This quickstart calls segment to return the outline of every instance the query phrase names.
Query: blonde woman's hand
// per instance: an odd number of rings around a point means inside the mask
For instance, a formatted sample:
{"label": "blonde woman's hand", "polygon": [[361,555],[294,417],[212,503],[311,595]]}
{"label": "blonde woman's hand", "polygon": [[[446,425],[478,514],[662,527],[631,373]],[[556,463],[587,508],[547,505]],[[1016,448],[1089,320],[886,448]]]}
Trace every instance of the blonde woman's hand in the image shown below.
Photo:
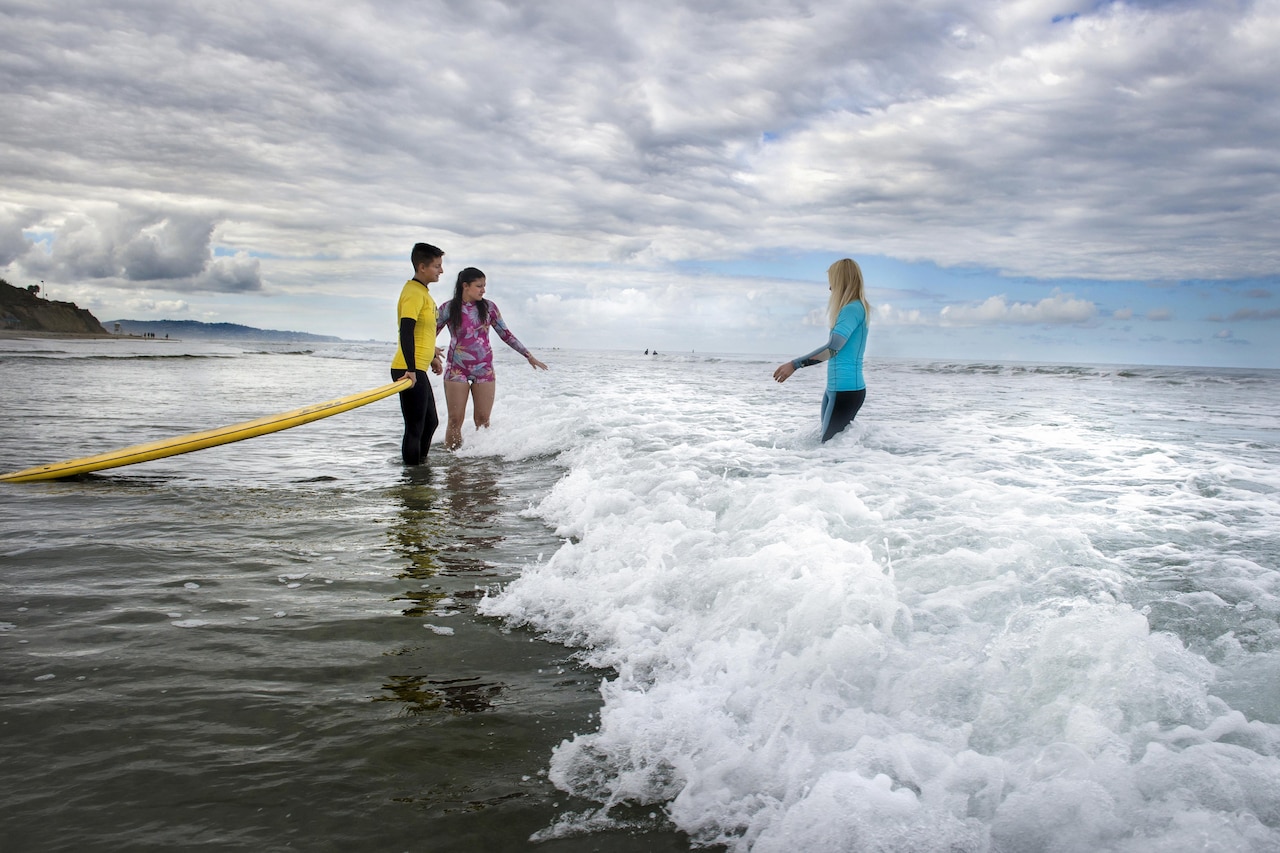
{"label": "blonde woman's hand", "polygon": [[784,382],[795,373],[796,369],[791,362],[786,362],[781,365],[774,371],[773,378],[780,383]]}

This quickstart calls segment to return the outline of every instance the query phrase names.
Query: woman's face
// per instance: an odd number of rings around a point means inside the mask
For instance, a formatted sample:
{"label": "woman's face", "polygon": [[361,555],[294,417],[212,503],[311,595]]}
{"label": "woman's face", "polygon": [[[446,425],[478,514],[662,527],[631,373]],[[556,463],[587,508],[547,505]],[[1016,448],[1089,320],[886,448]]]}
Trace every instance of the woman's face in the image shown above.
{"label": "woman's face", "polygon": [[474,302],[478,301],[484,297],[486,282],[485,278],[480,278],[463,285],[462,297],[464,302]]}

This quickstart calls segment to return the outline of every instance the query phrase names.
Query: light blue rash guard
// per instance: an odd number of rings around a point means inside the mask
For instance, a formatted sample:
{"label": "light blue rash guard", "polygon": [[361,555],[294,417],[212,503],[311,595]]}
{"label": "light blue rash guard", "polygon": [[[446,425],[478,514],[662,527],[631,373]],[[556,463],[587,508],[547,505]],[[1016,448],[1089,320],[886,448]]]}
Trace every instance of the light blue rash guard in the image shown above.
{"label": "light blue rash guard", "polygon": [[828,360],[827,391],[855,391],[865,389],[863,365],[867,334],[866,310],[861,301],[853,301],[840,310],[827,343],[811,353],[794,360],[791,364],[798,369]]}

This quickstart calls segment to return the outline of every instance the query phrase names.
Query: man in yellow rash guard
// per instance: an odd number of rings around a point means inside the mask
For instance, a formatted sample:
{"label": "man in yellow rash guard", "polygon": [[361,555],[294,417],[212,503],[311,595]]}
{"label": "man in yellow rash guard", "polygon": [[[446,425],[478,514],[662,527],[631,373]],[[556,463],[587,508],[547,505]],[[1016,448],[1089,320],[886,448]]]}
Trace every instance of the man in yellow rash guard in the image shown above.
{"label": "man in yellow rash guard", "polygon": [[432,437],[439,423],[433,392],[425,368],[428,363],[435,374],[442,373],[442,356],[435,343],[437,307],[427,287],[443,274],[443,251],[431,244],[419,243],[412,248],[411,259],[415,273],[413,278],[406,282],[400,294],[397,311],[398,325],[398,348],[391,365],[391,376],[394,382],[409,373],[413,378],[413,384],[398,395],[405,425],[401,456],[406,465],[419,465],[427,458]]}

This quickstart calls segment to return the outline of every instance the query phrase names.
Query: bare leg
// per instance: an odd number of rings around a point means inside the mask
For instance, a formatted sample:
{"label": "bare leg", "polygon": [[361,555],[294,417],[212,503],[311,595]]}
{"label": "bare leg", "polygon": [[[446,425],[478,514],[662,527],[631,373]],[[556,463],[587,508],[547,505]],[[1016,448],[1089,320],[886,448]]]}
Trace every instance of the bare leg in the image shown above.
{"label": "bare leg", "polygon": [[491,412],[494,404],[496,393],[496,382],[476,382],[471,386],[474,409],[473,414],[476,428],[488,428]]}
{"label": "bare leg", "polygon": [[[468,398],[471,388],[469,382],[447,381],[443,383],[448,413],[448,419],[445,438],[445,448],[452,450],[459,448],[462,444],[461,428],[465,417]],[[479,402],[477,398],[477,410]]]}

